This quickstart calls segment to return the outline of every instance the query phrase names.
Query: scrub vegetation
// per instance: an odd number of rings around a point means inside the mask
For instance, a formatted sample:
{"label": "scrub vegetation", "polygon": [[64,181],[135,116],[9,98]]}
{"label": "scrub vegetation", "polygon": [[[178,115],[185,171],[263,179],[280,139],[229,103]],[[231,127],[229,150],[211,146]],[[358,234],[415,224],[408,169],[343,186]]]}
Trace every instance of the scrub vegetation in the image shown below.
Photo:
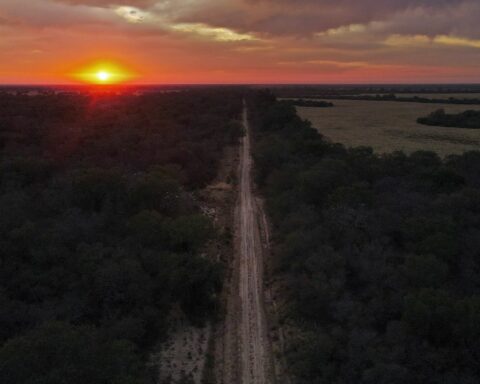
{"label": "scrub vegetation", "polygon": [[420,118],[417,121],[418,123],[426,125],[448,127],[468,128],[475,129],[480,129],[480,111],[470,110],[457,114],[447,114],[444,109],[439,109],[426,117]]}

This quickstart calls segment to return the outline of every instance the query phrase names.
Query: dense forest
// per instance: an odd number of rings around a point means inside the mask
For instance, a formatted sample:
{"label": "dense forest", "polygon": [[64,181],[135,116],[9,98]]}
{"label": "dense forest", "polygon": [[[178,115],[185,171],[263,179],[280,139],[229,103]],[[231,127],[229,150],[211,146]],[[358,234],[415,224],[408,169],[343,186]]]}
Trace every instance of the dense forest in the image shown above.
{"label": "dense forest", "polygon": [[265,197],[274,232],[274,277],[286,301],[281,323],[287,331],[287,359],[290,370],[299,383],[355,384],[397,384],[479,383],[480,377],[480,152],[470,152],[441,159],[433,152],[376,154],[369,148],[348,148],[326,141],[308,122],[300,120],[290,103],[278,102],[269,92],[259,92],[249,100],[255,139],[254,155],[257,169],[256,179]]}
{"label": "dense forest", "polygon": [[468,128],[475,129],[480,129],[480,111],[471,110],[467,111],[457,114],[447,114],[444,109],[439,109],[428,116],[417,119],[418,123],[426,125],[448,127]]}
{"label": "dense forest", "polygon": [[223,146],[236,142],[241,134],[241,126],[238,121],[242,107],[241,90],[213,89],[164,94],[114,95],[82,93],[31,95],[0,93],[0,383],[5,384],[129,384],[151,383],[157,375],[149,373],[146,364],[150,349],[166,335],[168,315],[173,306],[180,306],[192,322],[200,323],[213,314],[217,295],[222,283],[222,265],[201,254],[203,245],[217,235],[210,220],[202,214],[195,193],[215,177]]}

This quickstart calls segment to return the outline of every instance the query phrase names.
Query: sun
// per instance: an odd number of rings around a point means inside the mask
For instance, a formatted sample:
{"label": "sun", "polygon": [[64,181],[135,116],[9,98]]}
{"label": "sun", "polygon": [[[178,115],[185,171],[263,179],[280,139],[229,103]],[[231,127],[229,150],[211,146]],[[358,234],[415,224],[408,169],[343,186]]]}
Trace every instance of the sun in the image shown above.
{"label": "sun", "polygon": [[121,84],[130,81],[138,76],[133,72],[124,68],[124,66],[110,62],[103,61],[91,64],[73,73],[72,76],[85,83],[101,85],[112,85]]}
{"label": "sun", "polygon": [[111,77],[111,74],[109,72],[101,70],[102,71],[100,71],[96,73],[96,77],[99,81],[104,82],[108,81]]}

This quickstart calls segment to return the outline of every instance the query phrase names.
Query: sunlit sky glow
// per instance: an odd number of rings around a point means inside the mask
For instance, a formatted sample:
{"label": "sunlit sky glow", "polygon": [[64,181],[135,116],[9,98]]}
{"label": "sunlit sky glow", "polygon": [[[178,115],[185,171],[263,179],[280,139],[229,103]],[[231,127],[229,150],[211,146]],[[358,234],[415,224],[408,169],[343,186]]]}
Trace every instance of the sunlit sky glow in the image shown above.
{"label": "sunlit sky glow", "polygon": [[[0,0],[0,84],[33,83],[37,84],[90,82],[159,84],[164,83],[461,83],[480,82],[480,0],[197,0]],[[109,79],[102,80],[96,75],[103,70]]]}
{"label": "sunlit sky glow", "polygon": [[131,81],[133,81],[138,75],[125,68],[123,68],[116,63],[102,62],[99,62],[80,68],[76,72],[67,74],[68,78],[77,80],[83,83],[96,84],[119,84]]}

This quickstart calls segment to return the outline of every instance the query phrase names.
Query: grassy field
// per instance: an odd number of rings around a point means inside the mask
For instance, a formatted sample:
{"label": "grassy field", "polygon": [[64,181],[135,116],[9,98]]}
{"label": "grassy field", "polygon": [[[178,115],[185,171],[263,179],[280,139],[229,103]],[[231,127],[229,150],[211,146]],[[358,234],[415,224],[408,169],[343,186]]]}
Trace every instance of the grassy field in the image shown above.
{"label": "grassy field", "polygon": [[[480,99],[480,93],[393,93],[399,98],[407,98],[416,96],[421,98],[442,99],[447,99],[451,97],[458,99]],[[359,96],[369,96],[382,95],[386,95],[386,93],[368,93],[356,95]]]}
{"label": "grassy field", "polygon": [[475,109],[470,106],[439,104],[405,103],[396,102],[335,100],[333,108],[319,108],[297,107],[300,116],[311,121],[313,125],[319,132],[333,141],[342,143],[348,146],[371,146],[376,152],[391,152],[397,150],[402,150],[409,153],[419,150],[432,150],[443,156],[454,153],[458,154],[470,150],[480,150],[480,130],[423,126],[416,123],[416,118],[425,116],[439,108],[443,108],[450,113],[462,112],[468,109]]}

